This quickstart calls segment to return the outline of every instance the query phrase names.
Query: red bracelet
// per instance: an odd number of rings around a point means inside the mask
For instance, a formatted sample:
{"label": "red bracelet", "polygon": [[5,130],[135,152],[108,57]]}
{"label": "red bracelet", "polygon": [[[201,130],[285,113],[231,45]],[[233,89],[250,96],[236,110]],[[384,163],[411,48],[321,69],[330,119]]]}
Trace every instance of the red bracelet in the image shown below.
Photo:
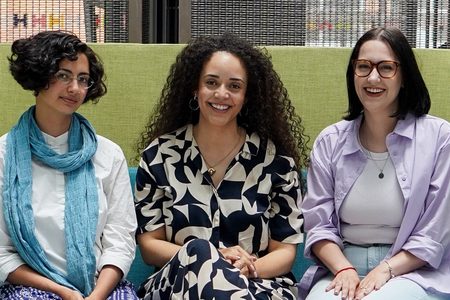
{"label": "red bracelet", "polygon": [[347,270],[354,270],[356,273],[356,268],[352,266],[348,266],[350,267],[346,267],[339,270],[333,275],[336,276],[340,273]]}

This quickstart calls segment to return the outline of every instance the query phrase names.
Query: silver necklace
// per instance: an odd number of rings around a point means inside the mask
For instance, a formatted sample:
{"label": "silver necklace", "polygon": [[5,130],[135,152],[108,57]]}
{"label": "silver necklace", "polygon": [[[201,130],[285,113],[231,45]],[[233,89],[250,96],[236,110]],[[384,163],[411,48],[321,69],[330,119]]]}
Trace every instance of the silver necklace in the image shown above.
{"label": "silver necklace", "polygon": [[379,170],[378,178],[381,179],[385,178],[384,177],[384,173],[383,172],[388,160],[390,156],[389,152],[388,151],[388,155],[384,161],[382,168],[380,168],[377,162],[373,157],[370,151],[367,150],[367,152],[370,157],[371,161],[373,161],[373,162],[378,170]]}

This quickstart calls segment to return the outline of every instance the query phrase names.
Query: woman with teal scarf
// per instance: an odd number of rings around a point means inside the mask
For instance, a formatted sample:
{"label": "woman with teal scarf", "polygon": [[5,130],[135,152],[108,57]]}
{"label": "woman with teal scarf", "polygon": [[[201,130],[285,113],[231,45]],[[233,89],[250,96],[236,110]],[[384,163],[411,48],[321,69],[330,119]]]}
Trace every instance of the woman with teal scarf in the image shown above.
{"label": "woman with teal scarf", "polygon": [[0,299],[138,299],[131,284],[124,280],[134,257],[136,220],[126,161],[120,147],[107,139],[96,134],[90,123],[76,111],[84,103],[97,100],[106,93],[102,63],[93,50],[71,33],[59,31],[45,31],[29,38],[16,40],[12,46],[12,54],[9,58],[10,73],[24,89],[32,91],[37,103],[27,110],[12,129],[0,139],[0,284]]}

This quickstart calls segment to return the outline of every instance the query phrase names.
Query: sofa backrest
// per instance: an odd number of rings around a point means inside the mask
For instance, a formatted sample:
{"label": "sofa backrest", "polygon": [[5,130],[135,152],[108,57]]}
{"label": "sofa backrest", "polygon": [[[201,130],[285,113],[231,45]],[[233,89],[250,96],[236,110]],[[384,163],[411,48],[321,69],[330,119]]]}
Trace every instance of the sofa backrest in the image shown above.
{"label": "sofa backrest", "polygon": [[[183,45],[106,44],[93,44],[92,46],[103,60],[107,76],[108,93],[96,105],[84,104],[79,111],[92,122],[98,133],[107,137],[119,144],[124,151],[130,165],[136,165],[132,158],[136,156],[135,143],[147,120],[158,98],[168,73],[170,66]],[[272,56],[274,66],[285,84],[298,112],[302,116],[307,133],[311,138],[311,142],[324,127],[341,119],[347,107],[345,74],[350,48],[314,48],[291,46],[272,46],[267,48]],[[415,49],[417,60],[430,92],[432,103],[431,113],[450,120],[450,103],[448,99],[450,92],[450,51],[441,49]],[[8,63],[6,58],[10,53],[10,44],[0,44],[0,134],[6,133],[25,109],[35,102],[31,92],[23,90],[13,79],[8,70]]]}

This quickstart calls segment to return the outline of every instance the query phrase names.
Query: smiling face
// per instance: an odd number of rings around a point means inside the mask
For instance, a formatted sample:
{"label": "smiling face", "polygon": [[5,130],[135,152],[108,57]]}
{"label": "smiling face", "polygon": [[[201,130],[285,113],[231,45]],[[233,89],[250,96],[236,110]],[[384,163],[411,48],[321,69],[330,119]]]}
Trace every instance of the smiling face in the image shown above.
{"label": "smiling face", "polygon": [[[38,123],[43,122],[47,119],[53,120],[57,119],[71,123],[70,122],[72,114],[80,107],[84,100],[88,90],[79,85],[78,80],[73,80],[67,83],[55,78],[50,80],[48,88],[40,91],[36,98],[36,116]],[[70,75],[74,78],[79,78],[80,75],[89,75],[89,64],[88,59],[85,54],[80,53],[77,60],[73,61],[65,59],[62,60],[59,65],[59,70],[64,72]]]}
{"label": "smiling face", "polygon": [[[365,113],[374,113],[389,116],[396,112],[398,104],[398,95],[402,84],[401,67],[400,65],[395,75],[391,78],[382,78],[378,72],[377,68],[373,68],[369,75],[365,77],[361,77],[354,75],[355,90],[364,108]],[[357,60],[367,60],[375,64],[381,61],[399,61],[390,47],[385,42],[378,40],[369,40],[361,46]]]}
{"label": "smiling face", "polygon": [[243,64],[239,58],[228,52],[223,51],[219,51],[212,54],[211,58],[204,64],[200,77],[197,94],[200,111],[199,125],[220,126],[237,126],[237,116],[243,106],[245,99],[247,84],[247,73]]}

